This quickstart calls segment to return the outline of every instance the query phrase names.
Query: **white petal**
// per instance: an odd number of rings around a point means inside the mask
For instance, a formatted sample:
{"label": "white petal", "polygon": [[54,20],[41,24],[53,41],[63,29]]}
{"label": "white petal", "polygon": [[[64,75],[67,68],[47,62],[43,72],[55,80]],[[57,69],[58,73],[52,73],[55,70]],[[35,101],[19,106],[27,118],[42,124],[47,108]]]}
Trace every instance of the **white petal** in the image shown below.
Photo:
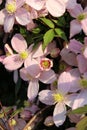
{"label": "white petal", "polygon": [[53,95],[53,92],[50,90],[41,90],[43,91],[39,92],[39,100],[43,103],[47,105],[53,105],[55,102],[52,95]]}
{"label": "white petal", "polygon": [[54,110],[53,117],[54,122],[57,127],[63,124],[66,118],[66,109],[65,104],[61,103],[57,103]]}
{"label": "white petal", "polygon": [[78,95],[74,102],[72,109],[77,109],[75,108],[84,107],[82,106],[87,105],[87,89],[83,90],[78,94]]}
{"label": "white petal", "polygon": [[31,101],[34,100],[38,93],[39,89],[39,84],[37,80],[33,80],[31,81],[30,82],[28,88],[27,95],[30,101],[31,99]]}

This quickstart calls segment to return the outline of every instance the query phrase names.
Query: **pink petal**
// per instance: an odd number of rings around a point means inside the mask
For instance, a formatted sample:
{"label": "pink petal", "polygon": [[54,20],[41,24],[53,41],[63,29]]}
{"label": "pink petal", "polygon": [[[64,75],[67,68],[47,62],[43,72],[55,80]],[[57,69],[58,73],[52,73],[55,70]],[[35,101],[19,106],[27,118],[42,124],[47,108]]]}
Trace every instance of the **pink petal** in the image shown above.
{"label": "pink petal", "polygon": [[0,21],[0,25],[4,25],[4,20],[6,16],[6,12],[5,9],[1,9],[3,10],[0,10],[0,17],[1,17]]}
{"label": "pink petal", "polygon": [[82,106],[87,105],[87,90],[85,89],[81,91],[76,98],[73,105],[72,109],[77,109],[75,108],[84,107]]}
{"label": "pink petal", "polygon": [[80,53],[82,53],[83,44],[80,42],[74,39],[72,39],[71,41],[70,39],[69,48],[72,52],[73,52],[77,54]]}
{"label": "pink petal", "polygon": [[53,119],[56,126],[58,127],[63,124],[66,118],[66,109],[65,104],[61,103],[57,103],[54,110],[53,115]]}
{"label": "pink petal", "polygon": [[54,99],[52,95],[53,95],[53,92],[50,90],[43,90],[39,92],[39,100],[43,103],[47,105],[51,105],[55,104],[55,103]]}
{"label": "pink petal", "polygon": [[25,4],[25,0],[19,0],[21,1],[17,0],[16,1],[16,3],[17,9],[21,7]]}
{"label": "pink petal", "polygon": [[87,34],[87,18],[83,20],[82,19],[81,23],[83,31],[85,34],[86,36]]}
{"label": "pink petal", "polygon": [[59,17],[63,15],[65,13],[65,9],[66,7],[64,1],[58,0],[47,0],[46,3],[47,10],[48,10],[51,15],[55,17]]}
{"label": "pink petal", "polygon": [[84,43],[86,47],[87,45],[87,37],[84,37]]}
{"label": "pink petal", "polygon": [[[67,48],[63,48],[60,53],[62,60],[63,60],[69,65],[73,66],[77,66],[76,55]],[[72,60],[71,61],[71,59],[72,59]]]}
{"label": "pink petal", "polygon": [[33,80],[29,82],[28,90],[27,91],[27,95],[30,101],[34,100],[38,93],[39,89],[39,85],[38,80]]}
{"label": "pink petal", "polygon": [[48,70],[50,71],[43,71],[40,76],[39,79],[40,81],[44,83],[49,84],[55,81],[56,79],[56,75],[53,70]]}
{"label": "pink petal", "polygon": [[6,57],[7,56],[3,55],[1,56],[0,57],[0,62],[3,63],[3,61]]}
{"label": "pink petal", "polygon": [[71,1],[73,0],[64,0],[66,1],[66,5],[67,7],[65,8],[70,9],[76,8],[75,7],[77,3],[76,0]]}
{"label": "pink petal", "polygon": [[70,22],[70,38],[77,34],[81,32],[82,26],[81,28],[81,23],[77,22],[79,21],[73,20]]}
{"label": "pink petal", "polygon": [[83,54],[86,59],[87,59],[87,45],[84,49]]}
{"label": "pink petal", "polygon": [[24,81],[28,81],[29,79],[27,75],[28,75],[26,68],[22,68],[21,70],[20,68],[20,76]]}
{"label": "pink petal", "polygon": [[45,3],[45,1],[37,0],[39,1],[35,0],[26,0],[26,3],[33,8],[37,10],[41,10]]}
{"label": "pink petal", "polygon": [[71,77],[70,73],[66,72],[62,72],[59,77],[58,82],[58,89],[61,93],[65,94],[69,92],[70,88],[70,85],[72,81],[72,77]]}
{"label": "pink petal", "polygon": [[22,25],[27,25],[30,21],[31,23],[30,14],[26,9],[22,8],[18,9],[15,15],[17,22]]}
{"label": "pink petal", "polygon": [[70,87],[71,85],[69,92],[76,92],[81,89],[81,85],[79,83],[80,79],[82,78],[80,77],[81,75],[79,71],[79,69],[75,68],[76,69],[71,69],[69,72],[71,76],[71,80]]}
{"label": "pink petal", "polygon": [[38,63],[35,62],[35,60],[30,61],[33,63],[29,63],[31,64],[26,68],[26,70],[32,77],[37,78],[38,78],[39,74],[40,76],[41,70],[38,64]]}
{"label": "pink petal", "polygon": [[[82,9],[81,4],[76,4],[76,5],[73,9],[69,9],[68,11],[72,17],[76,18],[77,16],[83,13],[83,7]],[[73,4],[73,1],[72,2]]]}
{"label": "pink petal", "polygon": [[12,30],[15,20],[15,16],[13,15],[8,15],[5,17],[4,24],[4,28],[5,32],[10,32]]}
{"label": "pink petal", "polygon": [[66,105],[72,108],[74,102],[77,96],[77,94],[69,94],[71,95],[67,95],[64,102]]}
{"label": "pink petal", "polygon": [[81,73],[83,73],[87,71],[87,62],[86,58],[82,55],[78,55],[77,58],[78,63],[78,67]]}
{"label": "pink petal", "polygon": [[4,59],[3,63],[5,66],[5,68],[11,71],[15,70],[21,67],[23,63],[22,59],[21,61],[19,55],[15,54],[13,55],[9,56]]}
{"label": "pink petal", "polygon": [[12,46],[15,51],[19,53],[20,52],[26,51],[24,50],[27,48],[27,44],[25,40],[21,34],[15,34],[12,39],[11,42]]}
{"label": "pink petal", "polygon": [[17,83],[18,79],[18,70],[15,70],[13,74],[13,77],[14,83]]}

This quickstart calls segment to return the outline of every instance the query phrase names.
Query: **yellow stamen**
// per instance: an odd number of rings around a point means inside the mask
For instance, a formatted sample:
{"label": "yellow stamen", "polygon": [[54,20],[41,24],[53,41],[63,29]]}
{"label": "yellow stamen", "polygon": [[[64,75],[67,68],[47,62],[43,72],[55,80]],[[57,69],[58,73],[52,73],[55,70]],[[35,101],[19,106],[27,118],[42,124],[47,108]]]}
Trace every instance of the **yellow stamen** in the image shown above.
{"label": "yellow stamen", "polygon": [[20,57],[23,59],[26,59],[28,57],[28,53],[29,52],[25,51],[20,53]]}
{"label": "yellow stamen", "polygon": [[80,14],[79,16],[78,14],[77,20],[80,21],[81,21],[86,18],[86,15],[84,14]]}
{"label": "yellow stamen", "polygon": [[15,119],[11,119],[10,121],[10,125],[13,126],[15,126],[17,123]]}
{"label": "yellow stamen", "polygon": [[62,102],[64,100],[64,96],[62,94],[58,93],[57,94],[53,94],[53,95],[55,102]]}
{"label": "yellow stamen", "polygon": [[8,13],[14,13],[16,10],[16,3],[14,2],[10,3],[9,2],[6,6],[6,9]]}

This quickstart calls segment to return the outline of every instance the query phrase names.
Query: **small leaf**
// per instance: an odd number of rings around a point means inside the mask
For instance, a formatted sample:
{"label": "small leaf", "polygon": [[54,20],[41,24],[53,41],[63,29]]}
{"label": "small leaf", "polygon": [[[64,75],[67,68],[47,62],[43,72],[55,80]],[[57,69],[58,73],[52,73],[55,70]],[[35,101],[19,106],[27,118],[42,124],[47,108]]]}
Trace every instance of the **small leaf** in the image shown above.
{"label": "small leaf", "polygon": [[41,29],[38,27],[33,29],[32,28],[32,32],[35,34],[36,34],[40,33]]}
{"label": "small leaf", "polygon": [[57,35],[59,37],[66,41],[68,41],[66,36],[63,30],[59,28],[55,28],[55,32]]}
{"label": "small leaf", "polygon": [[76,128],[76,130],[87,130],[87,116],[85,117],[77,123]]}
{"label": "small leaf", "polygon": [[87,112],[87,104],[86,106],[78,108],[69,112],[68,114],[86,114]]}
{"label": "small leaf", "polygon": [[51,28],[54,28],[54,24],[50,19],[44,18],[40,18],[40,20],[42,20],[45,24]]}
{"label": "small leaf", "polygon": [[51,29],[47,31],[44,35],[43,39],[44,41],[42,46],[43,50],[46,48],[49,43],[53,40],[54,36],[55,36],[54,31],[55,30]]}

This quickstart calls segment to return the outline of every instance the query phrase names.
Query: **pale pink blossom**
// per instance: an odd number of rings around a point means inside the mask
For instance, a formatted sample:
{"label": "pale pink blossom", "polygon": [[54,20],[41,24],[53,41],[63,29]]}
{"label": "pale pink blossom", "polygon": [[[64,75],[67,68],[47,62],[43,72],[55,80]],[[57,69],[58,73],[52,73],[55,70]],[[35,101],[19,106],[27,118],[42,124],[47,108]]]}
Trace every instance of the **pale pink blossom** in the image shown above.
{"label": "pale pink blossom", "polygon": [[[20,77],[24,80],[29,82],[27,93],[27,95],[29,99],[30,100],[34,100],[38,93],[39,89],[39,81],[43,82],[41,83],[49,84],[55,81],[56,80],[56,76],[55,72],[50,68],[52,67],[50,63],[49,65],[50,60],[47,61],[47,58],[45,62],[45,58],[44,60],[44,63],[42,64],[41,62],[42,67],[40,67],[40,62],[37,62],[37,61],[33,59],[32,64],[26,68],[24,68],[20,69]],[[49,66],[49,70],[48,68]]]}
{"label": "pale pink blossom", "polygon": [[27,25],[30,21],[30,14],[23,6],[25,2],[25,0],[20,0],[20,3],[19,0],[13,1],[15,0],[7,0],[5,5],[5,9],[3,9],[0,11],[0,15],[2,18],[1,22],[0,20],[0,25],[2,25],[3,23],[5,32],[10,32],[12,29],[15,22],[15,20],[20,24],[24,26],[25,25]]}
{"label": "pale pink blossom", "polygon": [[15,70],[21,67],[23,63],[26,64],[26,60],[30,61],[31,59],[31,53],[30,55],[32,48],[32,44],[28,49],[27,46],[27,42],[26,41],[21,34],[15,34],[12,39],[11,42],[11,44],[13,48],[17,53],[16,55],[16,53],[8,56],[4,59],[3,63],[6,69],[10,70],[12,70],[10,71]]}
{"label": "pale pink blossom", "polygon": [[84,32],[86,35],[87,33],[87,26],[86,28],[87,22],[87,6],[84,10],[81,6],[81,4],[77,4],[73,9],[70,9],[68,10],[71,16],[75,18],[75,19],[70,22],[70,38],[77,34],[81,32],[82,28]]}
{"label": "pale pink blossom", "polygon": [[87,49],[87,37],[85,37],[84,40],[84,44],[81,43],[81,42],[74,39],[70,40],[69,46],[68,46],[70,50],[76,54],[77,55],[76,58],[78,65],[78,67],[81,73],[83,73],[87,71],[87,57],[86,59],[87,55],[86,57]]}
{"label": "pale pink blossom", "polygon": [[58,79],[58,83],[57,90],[53,91],[49,90],[43,90],[39,92],[39,100],[43,103],[47,105],[54,105],[56,103],[53,114],[53,119],[56,126],[58,127],[63,124],[66,118],[66,110],[67,112],[66,108],[66,105],[69,105],[67,106],[72,107],[74,99],[76,98],[76,94],[69,94],[68,96],[68,93],[70,89],[70,84],[67,82],[69,82],[68,79],[70,78],[70,74],[68,72],[64,72],[62,73],[61,73]]}

